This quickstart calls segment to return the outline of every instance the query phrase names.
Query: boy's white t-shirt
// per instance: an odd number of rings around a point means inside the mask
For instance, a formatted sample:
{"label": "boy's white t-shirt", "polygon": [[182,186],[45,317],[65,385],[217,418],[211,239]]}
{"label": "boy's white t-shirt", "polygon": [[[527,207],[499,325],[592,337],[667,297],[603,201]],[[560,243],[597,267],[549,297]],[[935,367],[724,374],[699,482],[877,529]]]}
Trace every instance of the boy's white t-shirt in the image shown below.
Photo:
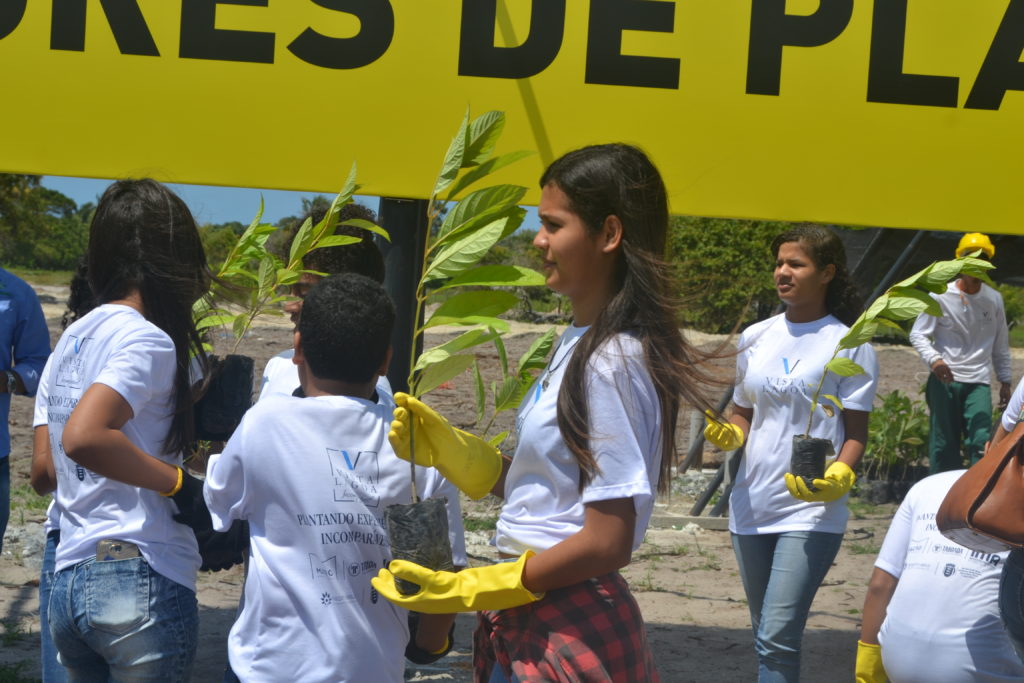
{"label": "boy's white t-shirt", "polygon": [[[261,400],[269,395],[278,394],[292,395],[300,385],[298,369],[293,361],[294,355],[294,349],[287,349],[270,359],[265,366],[262,377],[260,393],[257,400]],[[387,402],[394,406],[393,392],[390,384],[386,376],[380,375],[375,387],[382,402]]]}
{"label": "boy's white t-shirt", "polygon": [[[735,534],[761,534],[794,531],[844,532],[848,515],[845,497],[829,503],[808,503],[793,497],[786,488],[784,476],[790,469],[792,436],[806,433],[811,400],[825,364],[830,360],[837,344],[849,328],[831,315],[808,323],[792,323],[782,314],[750,326],[741,334],[738,347],[737,378],[732,401],[738,406],[754,410],[745,450],[730,497],[729,528]],[[846,410],[870,411],[877,387],[878,367],[876,356],[869,343],[842,352],[838,355],[852,359],[867,373],[846,378],[828,372],[821,393],[838,397]],[[841,412],[829,419],[819,405],[811,426],[811,436],[831,439],[837,454],[845,438]]]}
{"label": "boy's white t-shirt", "polygon": [[590,328],[571,326],[565,331],[547,369],[542,373],[521,405],[517,418],[518,444],[505,483],[505,502],[497,524],[496,545],[500,552],[517,555],[528,549],[541,552],[579,532],[583,528],[585,503],[632,497],[636,513],[633,550],[641,545],[653,508],[661,457],[660,424],[660,402],[646,367],[642,347],[636,337],[622,332],[609,340],[588,360],[585,385],[573,391],[587,391],[591,430],[590,444],[600,470],[580,494],[578,463],[563,439],[557,423],[557,399],[565,369],[579,339]]}
{"label": "boy's white t-shirt", "polygon": [[1002,414],[1001,419],[1001,425],[1007,432],[1012,431],[1016,425],[1024,407],[1024,378],[1022,378],[1013,392],[1006,408]]}
{"label": "boy's white t-shirt", "polygon": [[94,382],[113,388],[131,407],[133,416],[121,429],[130,441],[146,453],[176,466],[182,463],[181,453],[165,453],[163,445],[174,414],[175,347],[170,337],[129,306],[104,303],[68,327],[57,344],[46,378],[49,394],[46,419],[58,485],[55,497],[60,517],[61,540],[56,553],[56,567],[58,571],[96,556],[96,542],[106,538],[134,543],[154,571],[194,591],[200,558],[192,529],[171,519],[177,510],[172,500],[152,491],[117,482],[90,471],[69,459],[62,450],[62,430],[79,399]]}
{"label": "boy's white t-shirt", "polygon": [[899,580],[889,604],[879,635],[885,669],[892,681],[918,680],[936,683],[1014,681],[1024,680],[1024,665],[1016,655],[1001,622],[998,600],[1001,572],[1008,553],[991,554],[969,550],[945,538],[936,528],[935,517],[941,503],[953,484],[967,470],[956,470],[927,477],[912,488],[894,516],[875,565]]}
{"label": "boy's white t-shirt", "polygon": [[[49,387],[48,386],[50,364],[53,356],[51,355],[44,366],[36,392],[32,424],[33,428],[47,425]],[[59,511],[53,499],[47,507],[46,519],[44,523],[44,533],[48,535],[51,531],[59,530],[60,520]]]}
{"label": "boy's white t-shirt", "polygon": [[[369,582],[391,559],[384,518],[387,505],[411,502],[410,466],[394,454],[387,437],[392,416],[390,405],[345,396],[309,397],[270,395],[250,408],[221,454],[210,457],[204,492],[216,530],[226,530],[234,519],[248,519],[251,539],[249,567],[241,611],[229,634],[228,648],[231,667],[242,681],[279,681],[284,676],[295,681],[402,681],[404,668],[403,652],[408,640],[407,612],[377,594]],[[443,479],[431,468],[417,468],[417,489],[422,498],[441,496]],[[462,523],[449,529],[455,565],[466,565]]]}

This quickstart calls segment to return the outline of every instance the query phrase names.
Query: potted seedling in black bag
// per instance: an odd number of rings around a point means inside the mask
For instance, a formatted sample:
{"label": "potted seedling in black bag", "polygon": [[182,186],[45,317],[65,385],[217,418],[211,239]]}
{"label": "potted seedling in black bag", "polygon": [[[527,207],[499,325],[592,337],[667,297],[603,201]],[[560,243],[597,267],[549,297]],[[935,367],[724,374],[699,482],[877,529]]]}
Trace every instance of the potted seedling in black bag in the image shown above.
{"label": "potted seedling in black bag", "polygon": [[[491,186],[465,193],[468,188],[495,171],[528,155],[522,151],[493,156],[494,148],[504,126],[504,113],[488,112],[470,121],[468,111],[448,149],[428,204],[428,225],[440,227],[427,232],[420,278],[416,289],[410,364],[409,395],[418,398],[475,366],[474,347],[493,342],[505,360],[501,336],[510,330],[507,322],[498,317],[519,303],[515,293],[495,287],[526,287],[544,285],[544,276],[530,269],[511,265],[478,265],[490,249],[520,226],[525,213],[518,205],[527,189],[516,185]],[[413,497],[409,505],[389,505],[385,515],[392,555],[435,570],[452,570],[445,499],[419,500],[415,480],[415,433],[411,433],[409,458]],[[529,370],[541,367],[554,335],[550,333],[531,348],[513,375],[504,360],[502,385],[494,388],[496,411],[515,407],[532,379]],[[442,325],[464,327],[466,331],[448,342],[417,354],[417,346],[427,329]],[[477,369],[478,415],[483,413],[482,382]],[[419,590],[419,586],[399,581],[399,590],[409,595]],[[428,305],[439,304],[423,322]],[[538,367],[536,356],[543,353]],[[450,208],[441,219],[444,207]]]}
{"label": "potted seedling in black bag", "polygon": [[811,407],[806,430],[803,434],[793,436],[790,473],[801,478],[814,491],[812,480],[823,478],[826,458],[835,452],[831,440],[811,437],[810,432],[814,414],[818,407],[830,418],[844,408],[838,397],[821,392],[827,373],[831,372],[844,378],[864,374],[864,369],[849,358],[838,356],[841,351],[854,348],[870,341],[881,326],[905,333],[898,322],[913,319],[923,312],[941,318],[942,312],[938,304],[928,293],[944,293],[948,282],[962,273],[992,284],[986,272],[995,267],[986,260],[975,258],[975,254],[951,260],[936,262],[893,286],[872,303],[839,341],[829,362],[825,364],[821,378],[811,398]]}

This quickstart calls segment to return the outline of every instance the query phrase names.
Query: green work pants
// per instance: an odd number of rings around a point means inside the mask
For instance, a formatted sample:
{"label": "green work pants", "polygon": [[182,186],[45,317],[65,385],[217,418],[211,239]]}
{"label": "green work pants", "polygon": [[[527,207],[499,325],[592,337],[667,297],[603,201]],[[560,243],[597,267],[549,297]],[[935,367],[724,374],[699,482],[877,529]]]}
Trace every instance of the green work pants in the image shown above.
{"label": "green work pants", "polygon": [[930,433],[929,446],[930,474],[964,468],[961,452],[961,441],[970,465],[976,462],[983,456],[984,446],[991,436],[992,410],[990,385],[984,384],[953,382],[946,385],[930,373],[926,387],[926,398],[930,413]]}

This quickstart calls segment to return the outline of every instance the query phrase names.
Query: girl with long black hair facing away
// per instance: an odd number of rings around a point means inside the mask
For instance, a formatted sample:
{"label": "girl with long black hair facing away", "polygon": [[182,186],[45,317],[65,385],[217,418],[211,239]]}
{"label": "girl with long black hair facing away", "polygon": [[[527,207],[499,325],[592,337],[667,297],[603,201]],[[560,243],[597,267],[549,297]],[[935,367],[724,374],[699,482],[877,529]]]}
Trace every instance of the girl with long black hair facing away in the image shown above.
{"label": "girl with long black hair facing away", "polygon": [[60,518],[60,540],[49,606],[49,628],[71,680],[140,680],[187,681],[197,645],[198,613],[194,582],[201,561],[192,529],[171,519],[178,510],[168,496],[180,489],[182,452],[194,437],[190,368],[206,373],[206,356],[192,318],[192,304],[209,289],[210,275],[195,222],[186,205],[166,187],[150,179],[113,182],[101,198],[90,227],[87,276],[98,306],[66,328],[48,367],[49,405],[46,422],[57,485],[55,500]]}
{"label": "girl with long black hair facing away", "polygon": [[[477,681],[510,676],[514,681],[573,680],[657,681],[639,609],[619,571],[643,540],[658,490],[666,489],[675,451],[675,425],[681,402],[706,406],[698,387],[712,381],[703,368],[705,356],[686,343],[678,327],[672,279],[663,260],[668,224],[666,190],[658,171],[642,151],[624,144],[609,144],[578,149],[554,161],[541,178],[540,228],[533,243],[543,255],[548,287],[571,299],[574,321],[561,338],[548,365],[526,397],[517,417],[518,446],[511,461],[475,436],[459,431],[418,400],[400,393],[390,440],[399,456],[408,457],[411,425],[418,463],[430,463],[474,499],[491,492],[506,499],[497,525],[496,545],[504,562],[459,573],[434,572],[407,562],[395,561],[373,583],[390,600],[419,612],[480,611],[474,650]],[[395,591],[393,575],[420,585],[423,590],[406,598]]]}
{"label": "girl with long black hair facing away", "polygon": [[792,437],[806,432],[813,393],[837,344],[862,311],[862,302],[848,273],[843,245],[834,232],[808,224],[778,235],[771,244],[775,260],[774,281],[785,312],[749,327],[740,336],[732,415],[729,424],[710,422],[704,434],[722,448],[733,449],[748,441],[731,495],[729,521],[733,544],[750,610],[761,682],[799,681],[801,638],[813,598],[838,551],[848,516],[846,496],[855,479],[853,471],[864,452],[869,414],[876,391],[878,368],[874,352],[868,343],[839,353],[862,366],[867,374],[850,377],[827,374],[821,394],[838,397],[844,408],[833,418],[819,408],[811,421],[810,436],[831,439],[839,456],[812,485],[789,473]]}

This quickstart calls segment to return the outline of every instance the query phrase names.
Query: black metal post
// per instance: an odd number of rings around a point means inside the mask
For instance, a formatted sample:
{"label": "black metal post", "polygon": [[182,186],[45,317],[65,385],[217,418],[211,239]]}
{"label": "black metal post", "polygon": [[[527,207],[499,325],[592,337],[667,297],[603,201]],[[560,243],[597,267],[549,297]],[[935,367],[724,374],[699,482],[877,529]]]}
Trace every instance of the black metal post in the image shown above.
{"label": "black metal post", "polygon": [[[420,278],[423,259],[423,252],[428,226],[427,216],[428,200],[381,198],[378,214],[381,225],[390,233],[391,241],[377,239],[384,257],[386,274],[385,287],[395,306],[396,317],[392,340],[393,354],[387,377],[394,391],[407,391],[416,308],[415,290]],[[417,343],[417,352],[422,350],[422,338]]]}

